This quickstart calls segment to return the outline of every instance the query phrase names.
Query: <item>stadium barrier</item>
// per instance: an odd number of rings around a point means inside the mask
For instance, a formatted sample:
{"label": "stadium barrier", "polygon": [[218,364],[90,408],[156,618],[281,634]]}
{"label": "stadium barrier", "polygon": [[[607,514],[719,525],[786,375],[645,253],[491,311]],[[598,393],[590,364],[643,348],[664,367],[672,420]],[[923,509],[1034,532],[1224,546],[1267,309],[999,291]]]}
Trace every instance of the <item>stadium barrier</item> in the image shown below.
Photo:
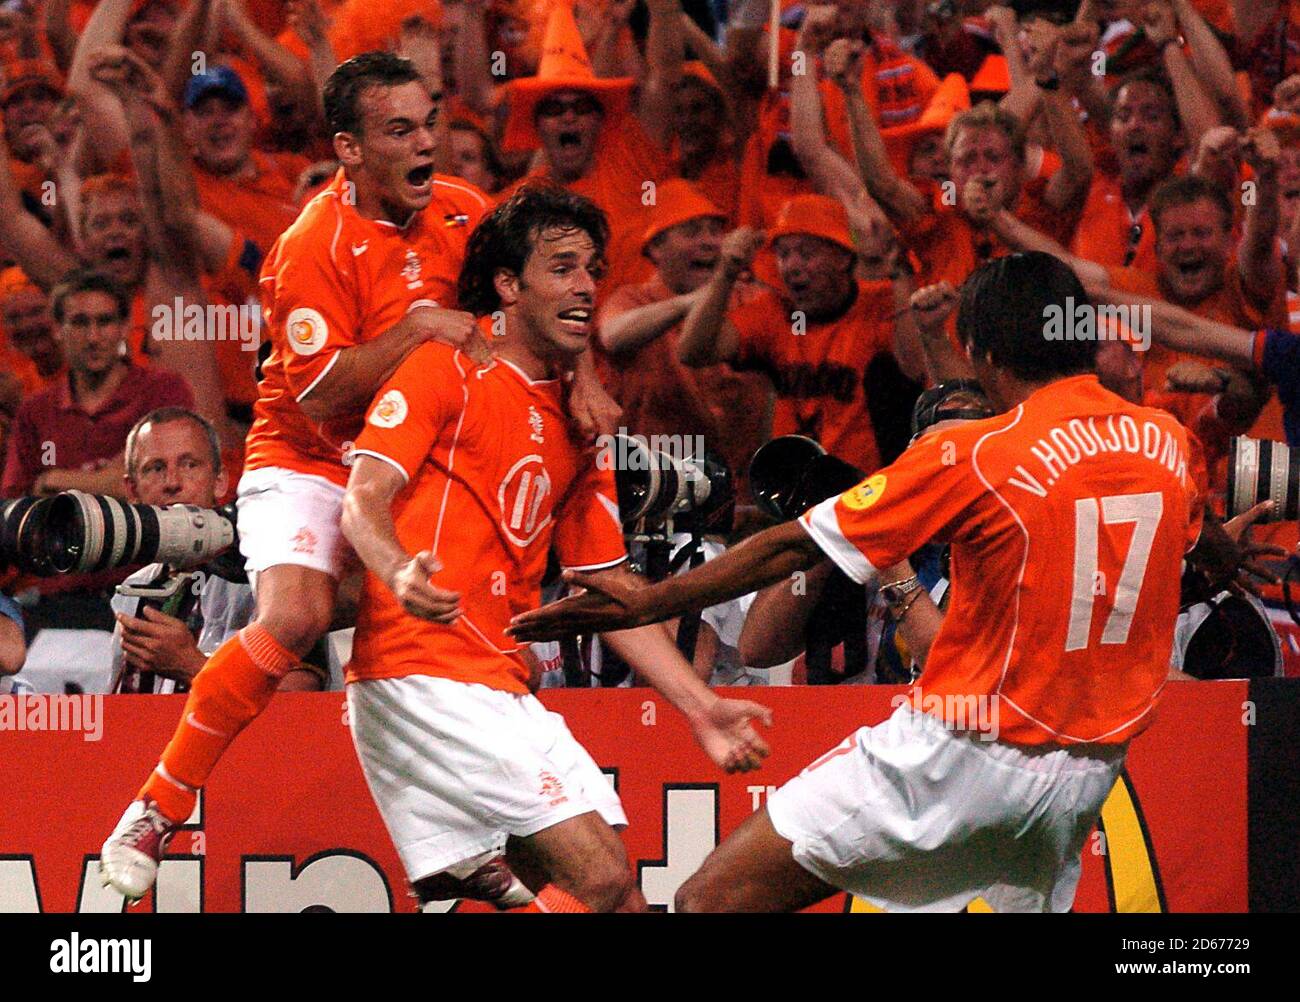
{"label": "stadium barrier", "polygon": [[[1133,744],[1126,769],[1084,851],[1083,874],[1075,905],[1077,911],[1247,911],[1295,907],[1300,900],[1294,822],[1300,815],[1294,749],[1300,742],[1300,680],[1179,684],[1167,687],[1155,724]],[[365,786],[352,748],[341,694],[283,694],[243,735],[217,770],[189,826],[172,841],[156,891],[136,908],[157,912],[410,911],[414,908],[398,861]],[[619,790],[632,824],[624,837],[641,886],[652,906],[668,907],[675,891],[718,841],[761,805],[769,792],[861,725],[885,718],[900,687],[745,689],[774,709],[773,754],[760,772],[725,778],[704,758],[681,717],[650,690],[548,691],[543,702],[562,713]],[[122,898],[100,886],[96,873],[98,848],[168,737],[184,702],[183,697],[117,696],[58,706],[48,697],[0,697],[0,759],[8,766],[0,797],[0,912],[118,912]],[[868,904],[839,894],[818,911],[871,911]]]}

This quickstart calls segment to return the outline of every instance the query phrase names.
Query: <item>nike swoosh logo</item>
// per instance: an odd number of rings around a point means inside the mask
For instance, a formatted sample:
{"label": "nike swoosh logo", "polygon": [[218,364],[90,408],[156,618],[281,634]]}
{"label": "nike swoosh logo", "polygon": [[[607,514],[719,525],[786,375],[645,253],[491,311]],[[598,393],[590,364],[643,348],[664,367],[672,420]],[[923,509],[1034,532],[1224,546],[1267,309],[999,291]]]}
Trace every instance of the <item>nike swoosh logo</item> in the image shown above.
{"label": "nike swoosh logo", "polygon": [[351,249],[354,256],[359,256],[365,252],[368,248],[368,241],[361,244],[353,244]]}
{"label": "nike swoosh logo", "polygon": [[224,738],[229,736],[224,733],[206,726],[201,723],[197,720],[192,711],[186,715],[186,723],[199,730],[210,735]]}

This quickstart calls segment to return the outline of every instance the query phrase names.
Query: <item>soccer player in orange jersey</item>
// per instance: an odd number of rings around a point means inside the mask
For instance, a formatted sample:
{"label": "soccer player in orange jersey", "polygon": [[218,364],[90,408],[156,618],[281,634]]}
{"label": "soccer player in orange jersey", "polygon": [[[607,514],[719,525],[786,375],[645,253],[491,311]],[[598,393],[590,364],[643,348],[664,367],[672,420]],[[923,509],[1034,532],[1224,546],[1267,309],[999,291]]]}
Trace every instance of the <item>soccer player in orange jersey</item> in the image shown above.
{"label": "soccer player in orange jersey", "polygon": [[[1200,532],[1201,513],[1185,430],[1166,412],[1130,404],[1102,387],[1093,371],[1096,341],[1048,341],[1043,317],[1084,292],[1071,270],[1047,254],[1002,257],[976,270],[963,290],[956,326],[978,378],[1001,414],[928,435],[874,476],[786,524],[756,535],[698,570],[642,591],[625,591],[582,575],[569,576],[591,592],[518,618],[510,632],[521,640],[646,623],[709,605],[779,580],[828,556],[853,580],[864,583],[930,539],[951,543],[952,599],[917,683],[885,723],[856,732],[786,785],[716,849],[678,894],[677,910],[771,910],[803,908],[842,888],[890,910],[959,909],[981,895],[997,910],[1067,911],[1080,873],[1079,853],[1121,768],[1129,741],[1147,725],[1167,674],[1179,599],[1180,563]],[[893,582],[891,604],[900,618],[921,591],[916,581]]]}
{"label": "soccer player in orange jersey", "polygon": [[488,202],[472,185],[433,175],[435,106],[412,63],[388,53],[367,53],[341,65],[326,84],[324,101],[341,170],[275,244],[262,267],[262,302],[273,346],[262,380],[238,495],[241,549],[257,595],[255,621],[217,650],[193,682],[181,723],[153,773],[102,849],[101,876],[125,896],[138,899],[152,884],[167,839],[193,810],[196,794],[231,741],[267,705],[281,677],[295,668],[331,623],[339,580],[348,569],[351,554],[338,530],[346,474],[345,457],[374,392],[414,348],[438,336],[462,342],[477,335],[471,315],[453,310],[456,276],[470,232]]}
{"label": "soccer player in orange jersey", "polygon": [[[556,377],[588,346],[594,331],[594,299],[609,231],[603,212],[583,197],[549,184],[526,186],[488,215],[471,239],[460,281],[460,302],[479,315],[497,315],[493,361],[481,367],[456,348],[431,342],[412,353],[379,392],[356,444],[341,527],[367,568],[348,678],[349,719],[362,768],[417,894],[425,902],[478,894],[478,885],[501,869],[497,858],[504,847],[511,869],[533,885],[543,910],[642,910],[645,906],[614,828],[627,824],[617,796],[597,766],[564,725],[528,692],[529,671],[518,646],[504,633],[513,615],[538,605],[548,552],[553,546],[562,564],[629,588],[640,583],[627,569],[612,470],[570,433]],[[755,768],[767,750],[748,722],[769,713],[755,703],[719,699],[696,678],[664,629],[656,625],[607,636],[606,641],[687,717],[703,750],[728,771]]]}

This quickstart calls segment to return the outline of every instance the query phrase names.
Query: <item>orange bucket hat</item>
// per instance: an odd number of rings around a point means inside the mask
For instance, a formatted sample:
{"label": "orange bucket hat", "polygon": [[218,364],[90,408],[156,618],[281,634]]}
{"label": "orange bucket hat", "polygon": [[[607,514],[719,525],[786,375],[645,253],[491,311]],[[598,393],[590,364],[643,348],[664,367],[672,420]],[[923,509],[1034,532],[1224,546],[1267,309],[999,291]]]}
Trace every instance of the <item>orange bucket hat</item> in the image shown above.
{"label": "orange bucket hat", "polygon": [[606,124],[628,110],[635,81],[630,78],[599,78],[595,75],[575,21],[571,0],[553,0],[544,35],[537,76],[518,78],[508,84],[509,113],[503,139],[503,151],[518,152],[536,148],[541,143],[534,121],[536,107],[547,95],[564,90],[579,90],[592,94],[604,109]]}
{"label": "orange bucket hat", "polygon": [[846,211],[841,204],[826,196],[815,194],[805,194],[793,197],[782,206],[775,224],[769,233],[768,246],[772,245],[779,238],[788,235],[811,235],[834,243],[853,253],[857,253],[850,233]]}
{"label": "orange bucket hat", "polygon": [[642,249],[659,235],[677,225],[701,217],[714,217],[725,220],[726,215],[694,186],[687,180],[680,178],[672,178],[657,184],[656,203],[651,222],[642,239]]}

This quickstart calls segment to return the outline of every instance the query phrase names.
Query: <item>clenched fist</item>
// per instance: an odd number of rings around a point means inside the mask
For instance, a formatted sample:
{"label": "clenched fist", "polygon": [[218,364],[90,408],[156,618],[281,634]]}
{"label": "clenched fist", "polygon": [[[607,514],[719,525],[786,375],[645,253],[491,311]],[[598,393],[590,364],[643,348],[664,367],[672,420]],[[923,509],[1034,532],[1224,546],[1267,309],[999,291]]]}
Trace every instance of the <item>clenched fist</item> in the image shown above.
{"label": "clenched fist", "polygon": [[916,324],[926,330],[936,330],[944,324],[956,305],[958,297],[955,289],[949,282],[945,281],[925,286],[915,291],[910,298],[910,305]]}
{"label": "clenched fist", "polygon": [[763,232],[750,227],[740,227],[726,235],[722,241],[720,262],[726,273],[733,278],[749,267],[767,237]]}
{"label": "clenched fist", "polygon": [[436,340],[462,349],[480,364],[489,360],[492,354],[480,335],[476,319],[469,312],[426,306],[420,306],[410,311],[404,320],[426,341]]}

